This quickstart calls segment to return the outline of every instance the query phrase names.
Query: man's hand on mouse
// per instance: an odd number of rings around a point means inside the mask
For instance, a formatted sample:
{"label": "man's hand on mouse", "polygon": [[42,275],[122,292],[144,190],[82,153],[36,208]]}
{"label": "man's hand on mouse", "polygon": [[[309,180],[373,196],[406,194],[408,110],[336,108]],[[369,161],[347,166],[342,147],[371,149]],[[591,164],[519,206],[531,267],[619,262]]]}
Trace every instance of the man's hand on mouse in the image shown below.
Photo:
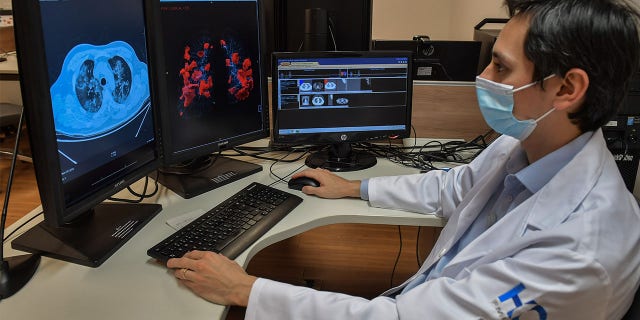
{"label": "man's hand on mouse", "polygon": [[301,177],[308,177],[316,180],[320,183],[320,187],[313,187],[307,186],[303,187],[301,191],[306,194],[313,195],[324,198],[330,198],[334,199],[336,198],[353,197],[360,198],[360,185],[361,181],[357,180],[348,180],[338,176],[325,169],[308,169],[295,174],[291,178],[293,179]]}

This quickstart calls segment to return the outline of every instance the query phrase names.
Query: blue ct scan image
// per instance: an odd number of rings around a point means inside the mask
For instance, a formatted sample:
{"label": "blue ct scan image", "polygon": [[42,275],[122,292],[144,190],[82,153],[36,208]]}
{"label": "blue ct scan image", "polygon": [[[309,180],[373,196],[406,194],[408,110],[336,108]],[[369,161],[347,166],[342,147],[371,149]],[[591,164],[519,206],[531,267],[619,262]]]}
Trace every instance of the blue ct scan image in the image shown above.
{"label": "blue ct scan image", "polygon": [[148,107],[149,91],[148,68],[146,64],[138,59],[133,48],[128,43],[121,41],[115,41],[105,45],[99,46],[88,44],[80,44],[72,48],[66,56],[59,76],[51,88],[52,105],[56,130],[60,134],[79,139],[88,139],[98,137],[117,130],[125,126]]}

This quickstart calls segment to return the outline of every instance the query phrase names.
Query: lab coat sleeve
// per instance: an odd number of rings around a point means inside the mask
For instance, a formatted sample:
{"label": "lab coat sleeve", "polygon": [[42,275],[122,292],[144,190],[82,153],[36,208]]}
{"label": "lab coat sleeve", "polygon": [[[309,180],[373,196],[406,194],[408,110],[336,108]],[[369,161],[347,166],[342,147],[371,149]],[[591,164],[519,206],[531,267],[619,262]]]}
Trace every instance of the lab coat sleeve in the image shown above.
{"label": "lab coat sleeve", "polygon": [[509,154],[518,143],[515,139],[508,137],[500,137],[469,164],[455,167],[448,171],[438,170],[433,170],[423,174],[370,178],[368,187],[369,203],[375,207],[398,209],[421,213],[433,213],[448,219],[469,191],[490,172],[495,172],[495,166],[502,166]]}
{"label": "lab coat sleeve", "polygon": [[465,186],[460,184],[462,178],[468,170],[468,166],[461,166],[447,172],[441,171],[434,171],[424,174],[370,178],[369,183],[369,204],[375,207],[397,209],[420,213],[431,213],[448,218],[460,202],[465,193]]}
{"label": "lab coat sleeve", "polygon": [[300,319],[334,320],[339,319],[365,319],[369,320],[386,319],[398,319],[395,300],[388,297],[379,297],[369,300],[344,294],[320,291],[304,287],[295,286],[260,278],[253,284],[244,320],[259,319],[273,320]]}
{"label": "lab coat sleeve", "polygon": [[369,203],[375,207],[405,210],[420,213],[434,213],[440,217],[450,218],[453,213],[463,199],[476,184],[481,185],[489,172],[495,174],[504,167],[506,160],[519,145],[519,141],[507,136],[502,136],[492,143],[469,164],[455,167],[448,171],[438,170],[433,170],[423,174],[419,174],[390,177],[378,177],[369,179]]}
{"label": "lab coat sleeve", "polygon": [[[609,278],[597,262],[568,250],[559,250],[552,253],[534,249],[520,257],[503,260],[482,266],[457,279],[440,278],[426,282],[393,299],[389,297],[380,297],[370,300],[337,293],[324,292],[262,279],[257,280],[252,289],[246,314],[247,320],[272,319],[286,320],[291,319],[347,319],[351,320],[402,319],[512,319],[522,315],[522,319],[558,319],[568,320],[589,319],[605,319],[607,303],[611,294]],[[508,292],[515,292],[515,296],[509,296]]]}

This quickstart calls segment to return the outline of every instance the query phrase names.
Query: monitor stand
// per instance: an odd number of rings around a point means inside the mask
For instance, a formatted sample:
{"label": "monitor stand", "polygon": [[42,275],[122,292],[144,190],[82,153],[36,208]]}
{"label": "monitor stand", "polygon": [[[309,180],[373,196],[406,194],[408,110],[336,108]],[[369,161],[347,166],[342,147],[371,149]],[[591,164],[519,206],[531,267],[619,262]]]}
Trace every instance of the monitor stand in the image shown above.
{"label": "monitor stand", "polygon": [[19,250],[39,254],[66,261],[91,267],[98,267],[114,253],[135,234],[145,226],[163,207],[159,204],[137,204],[103,203],[98,205],[89,213],[84,214],[75,221],[62,227],[52,227],[43,221],[17,238],[12,241],[12,248]]}
{"label": "monitor stand", "polygon": [[378,162],[375,156],[366,152],[353,150],[350,143],[331,144],[328,148],[309,155],[306,159],[305,164],[312,168],[321,168],[336,172],[341,172],[363,170],[373,166]]}
{"label": "monitor stand", "polygon": [[244,161],[220,156],[216,159],[212,161],[208,155],[207,157],[194,160],[194,165],[187,167],[182,167],[178,170],[174,167],[167,167],[158,170],[158,182],[176,193],[182,197],[188,199],[235,181],[255,173],[262,171],[262,166]]}

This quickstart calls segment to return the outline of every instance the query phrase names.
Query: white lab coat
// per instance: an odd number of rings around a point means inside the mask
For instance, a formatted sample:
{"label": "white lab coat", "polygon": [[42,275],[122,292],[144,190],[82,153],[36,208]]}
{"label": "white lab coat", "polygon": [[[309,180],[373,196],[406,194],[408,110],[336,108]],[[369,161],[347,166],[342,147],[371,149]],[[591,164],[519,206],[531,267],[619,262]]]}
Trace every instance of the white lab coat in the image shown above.
{"label": "white lab coat", "polygon": [[[540,190],[505,216],[456,255],[442,271],[441,277],[424,283],[394,298],[384,295],[371,300],[335,293],[326,292],[260,279],[253,286],[245,319],[506,319],[519,317],[523,319],[620,319],[629,307],[640,280],[640,211],[634,198],[626,189],[614,160],[606,147],[602,132],[597,130],[583,149]],[[448,172],[431,172],[427,174],[376,178],[369,180],[370,205],[429,213],[433,212],[449,219],[434,248],[417,274],[422,273],[435,263],[462,236],[506,175],[505,165],[510,155],[521,148],[517,140],[504,136],[498,139],[471,164],[457,167]]]}

